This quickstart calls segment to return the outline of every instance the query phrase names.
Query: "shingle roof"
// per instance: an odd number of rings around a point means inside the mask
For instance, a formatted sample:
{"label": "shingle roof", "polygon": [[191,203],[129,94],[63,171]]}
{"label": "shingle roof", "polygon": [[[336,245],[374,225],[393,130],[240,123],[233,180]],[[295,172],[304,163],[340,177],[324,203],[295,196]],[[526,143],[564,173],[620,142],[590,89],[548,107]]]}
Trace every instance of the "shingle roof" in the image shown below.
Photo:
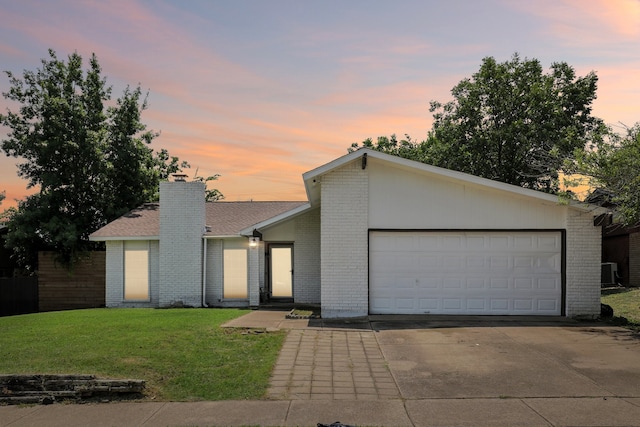
{"label": "shingle roof", "polygon": [[211,229],[205,234],[208,236],[218,236],[237,235],[242,230],[256,224],[296,208],[307,203],[303,201],[293,202],[261,201],[256,202],[215,202],[206,204],[206,225]]}
{"label": "shingle roof", "polygon": [[[261,222],[303,205],[305,201],[289,202],[269,201],[247,202],[219,202],[206,203],[206,223],[207,229],[206,236],[227,236],[238,235],[240,231]],[[91,234],[90,239],[95,240],[100,240],[120,238],[147,238],[157,239],[159,235],[159,217],[160,207],[158,203],[149,203],[139,207],[122,216]]]}
{"label": "shingle roof", "polygon": [[149,203],[136,208],[104,226],[90,235],[90,239],[95,240],[102,240],[102,238],[125,237],[153,237],[157,238],[159,235],[159,203]]}

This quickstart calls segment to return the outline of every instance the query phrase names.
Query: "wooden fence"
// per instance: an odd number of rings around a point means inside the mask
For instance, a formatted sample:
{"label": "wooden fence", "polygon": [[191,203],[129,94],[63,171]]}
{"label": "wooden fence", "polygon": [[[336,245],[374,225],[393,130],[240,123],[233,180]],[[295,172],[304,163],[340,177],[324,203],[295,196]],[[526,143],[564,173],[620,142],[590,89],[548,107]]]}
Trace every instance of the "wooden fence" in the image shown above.
{"label": "wooden fence", "polygon": [[0,316],[5,316],[23,314],[38,312],[38,277],[16,277],[14,278],[0,278]]}
{"label": "wooden fence", "polygon": [[51,252],[40,252],[38,272],[39,292],[38,291],[39,308],[40,312],[73,309],[103,307],[105,303],[105,252],[96,251],[90,253],[76,264],[74,268],[70,271],[55,262],[55,254]]}

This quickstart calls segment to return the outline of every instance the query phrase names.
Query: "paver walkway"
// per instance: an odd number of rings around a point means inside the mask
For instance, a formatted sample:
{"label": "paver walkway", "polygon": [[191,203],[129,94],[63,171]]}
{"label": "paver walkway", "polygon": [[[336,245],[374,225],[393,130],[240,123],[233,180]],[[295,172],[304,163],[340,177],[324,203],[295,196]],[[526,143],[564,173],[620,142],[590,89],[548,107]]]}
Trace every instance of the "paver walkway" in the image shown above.
{"label": "paver walkway", "polygon": [[268,394],[271,399],[353,399],[361,400],[382,399],[400,399],[400,392],[388,368],[372,331],[351,331],[302,329],[289,332],[274,369]]}

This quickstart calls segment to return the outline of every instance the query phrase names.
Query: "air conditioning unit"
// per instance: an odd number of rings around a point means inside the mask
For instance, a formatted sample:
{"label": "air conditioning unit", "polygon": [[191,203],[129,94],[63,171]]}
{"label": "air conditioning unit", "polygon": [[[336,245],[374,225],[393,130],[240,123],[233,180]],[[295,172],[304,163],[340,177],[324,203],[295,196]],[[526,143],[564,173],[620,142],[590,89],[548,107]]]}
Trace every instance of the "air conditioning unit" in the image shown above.
{"label": "air conditioning unit", "polygon": [[601,285],[617,285],[617,277],[618,279],[617,270],[617,263],[611,262],[601,263]]}

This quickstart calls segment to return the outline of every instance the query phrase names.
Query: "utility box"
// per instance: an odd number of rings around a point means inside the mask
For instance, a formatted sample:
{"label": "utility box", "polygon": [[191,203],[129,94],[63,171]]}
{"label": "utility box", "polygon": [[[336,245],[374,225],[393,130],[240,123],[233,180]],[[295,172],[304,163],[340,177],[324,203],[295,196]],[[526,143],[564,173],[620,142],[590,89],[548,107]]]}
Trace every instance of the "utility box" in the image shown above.
{"label": "utility box", "polygon": [[618,285],[618,280],[617,263],[613,262],[606,262],[601,264],[601,285]]}

